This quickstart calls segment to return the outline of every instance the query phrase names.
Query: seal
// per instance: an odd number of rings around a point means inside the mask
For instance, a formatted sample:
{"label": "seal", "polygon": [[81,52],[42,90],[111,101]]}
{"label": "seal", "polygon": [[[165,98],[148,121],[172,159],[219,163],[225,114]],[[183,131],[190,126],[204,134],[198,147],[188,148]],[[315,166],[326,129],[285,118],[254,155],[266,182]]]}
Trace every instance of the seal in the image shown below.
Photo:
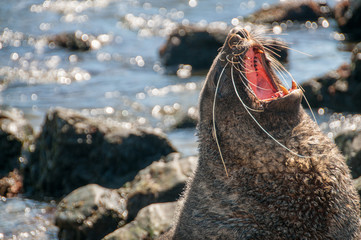
{"label": "seal", "polygon": [[272,69],[280,66],[275,64],[260,38],[241,28],[235,28],[230,31],[224,44],[210,69],[200,95],[200,118],[198,126],[199,146],[199,163],[183,194],[181,206],[176,217],[174,227],[160,239],[324,239],[360,239],[360,223],[359,198],[352,184],[349,170],[334,143],[322,133],[316,123],[312,121],[300,104],[303,94],[294,81],[289,89],[285,87]]}

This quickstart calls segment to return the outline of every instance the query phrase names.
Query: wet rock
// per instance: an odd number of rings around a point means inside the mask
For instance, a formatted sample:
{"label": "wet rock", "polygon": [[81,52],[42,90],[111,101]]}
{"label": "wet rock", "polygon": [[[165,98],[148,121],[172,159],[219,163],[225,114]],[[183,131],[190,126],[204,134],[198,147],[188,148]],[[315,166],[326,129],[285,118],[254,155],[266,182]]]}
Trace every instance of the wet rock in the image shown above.
{"label": "wet rock", "polygon": [[361,20],[361,1],[359,0],[343,0],[339,2],[338,3],[335,8],[335,18],[341,31],[346,34],[348,39],[351,40],[360,40],[361,38],[361,30],[360,26]]}
{"label": "wet rock", "polygon": [[[208,71],[214,59],[218,52],[218,50],[223,44],[228,34],[229,28],[225,27],[224,28],[218,27],[219,28],[208,26],[209,27],[186,26],[178,26],[168,38],[166,43],[160,48],[159,53],[161,59],[164,66],[166,66],[168,73],[176,73],[180,65],[191,65],[192,71],[197,72]],[[265,46],[271,46],[276,55],[273,56],[278,60],[283,62],[287,61],[288,52],[286,47],[280,45],[278,40],[272,39],[266,41]]]}
{"label": "wet rock", "polygon": [[181,128],[194,128],[197,126],[199,118],[199,112],[197,108],[196,107],[192,107],[188,109],[187,113],[185,113],[180,117],[178,119],[176,123],[173,127],[174,128],[180,129]]}
{"label": "wet rock", "polygon": [[95,240],[100,239],[109,233],[113,231],[119,226],[123,225],[127,216],[127,211],[125,206],[125,200],[119,196],[116,192],[99,186],[95,184],[91,184],[77,189],[67,196],[58,204],[55,216],[55,225],[59,227],[58,238],[61,240]]}
{"label": "wet rock", "polygon": [[96,183],[103,186],[117,188],[134,177],[138,171],[163,156],[176,151],[162,133],[152,129],[139,129],[127,124],[105,119],[88,118],[72,110],[59,108],[48,113],[40,135],[36,141],[35,151],[31,154],[24,173],[24,185],[26,193],[34,197],[60,197],[71,192],[72,190],[90,183]]}
{"label": "wet rock", "polygon": [[88,34],[83,33],[79,31],[75,31],[77,32],[63,33],[49,37],[48,40],[49,44],[53,44],[60,47],[66,48],[73,51],[87,51],[93,49],[98,49],[104,44],[112,40],[112,36],[104,34],[97,36],[95,36]]}
{"label": "wet rock", "polygon": [[336,144],[339,148],[346,159],[346,161],[351,170],[352,177],[354,178],[358,178],[361,174],[361,131],[347,131],[349,132],[342,133],[338,135],[335,139]]}
{"label": "wet rock", "polygon": [[168,230],[171,226],[173,217],[175,213],[177,206],[177,202],[170,202],[168,203],[163,203],[153,204],[146,207],[141,210],[138,214],[134,221],[120,228],[104,237],[103,240],[128,240],[151,239],[155,239]]}
{"label": "wet rock", "polygon": [[14,109],[2,110],[0,108],[0,178],[5,176],[16,168],[20,168],[19,162],[19,158],[21,154],[22,148],[24,144],[27,145],[32,138],[33,130],[30,124],[23,118],[23,113],[18,110]]}
{"label": "wet rock", "polygon": [[193,70],[205,70],[209,68],[218,52],[218,49],[222,46],[227,34],[227,31],[212,30],[210,29],[192,26],[179,26],[168,38],[166,44],[162,46],[159,52],[163,64],[169,69],[173,66],[173,72],[175,72],[180,64],[187,64],[191,65]]}
{"label": "wet rock", "polygon": [[179,159],[179,155],[173,154],[167,157],[173,159],[169,162],[159,161],[155,162],[143,170],[139,172],[133,181],[127,183],[117,191],[122,195],[127,197],[128,220],[132,220],[137,215],[138,211],[144,207],[153,203],[166,202],[174,201],[178,199],[184,187],[189,176],[192,174],[196,167],[197,163],[197,157],[190,157]]}
{"label": "wet rock", "polygon": [[320,17],[326,18],[332,16],[332,11],[326,3],[319,3],[312,1],[305,0],[307,1],[287,1],[274,5],[268,7],[255,12],[249,16],[245,18],[245,22],[246,21],[252,22],[258,24],[264,24],[266,23],[271,24],[274,22],[282,23],[280,22],[286,22],[287,20],[300,22],[313,21],[317,22]]}
{"label": "wet rock", "polygon": [[[332,71],[321,77],[309,80],[301,85],[305,91],[305,95],[312,108],[327,107],[335,111],[344,112],[346,111],[351,112],[361,112],[361,61],[361,42],[353,49],[352,56],[352,61],[350,65],[344,64],[334,71]],[[304,101],[303,104],[307,106]]]}
{"label": "wet rock", "polygon": [[86,51],[90,49],[90,42],[88,39],[84,40],[81,37],[81,35],[77,36],[76,33],[62,33],[49,38],[49,42],[50,44],[54,44],[57,46],[69,49],[70,50],[75,50]]}
{"label": "wet rock", "polygon": [[4,177],[0,179],[0,196],[7,197],[7,198],[16,196],[20,193],[22,192],[23,184],[22,176],[20,175],[18,170],[16,168],[15,170],[9,173],[8,176]]}

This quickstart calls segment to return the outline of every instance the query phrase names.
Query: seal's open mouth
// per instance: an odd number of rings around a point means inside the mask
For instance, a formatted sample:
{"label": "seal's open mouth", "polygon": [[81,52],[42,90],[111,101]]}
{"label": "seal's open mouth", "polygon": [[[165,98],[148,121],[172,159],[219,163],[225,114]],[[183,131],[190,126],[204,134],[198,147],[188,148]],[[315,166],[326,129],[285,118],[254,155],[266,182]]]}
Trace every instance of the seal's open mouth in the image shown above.
{"label": "seal's open mouth", "polygon": [[288,90],[283,86],[274,81],[273,76],[270,72],[270,68],[268,63],[266,62],[266,58],[264,52],[260,48],[256,47],[251,47],[247,52],[244,58],[244,66],[246,78],[248,79],[249,84],[257,98],[262,101],[269,101],[277,99],[285,96],[297,88],[297,84],[292,80],[292,88]]}

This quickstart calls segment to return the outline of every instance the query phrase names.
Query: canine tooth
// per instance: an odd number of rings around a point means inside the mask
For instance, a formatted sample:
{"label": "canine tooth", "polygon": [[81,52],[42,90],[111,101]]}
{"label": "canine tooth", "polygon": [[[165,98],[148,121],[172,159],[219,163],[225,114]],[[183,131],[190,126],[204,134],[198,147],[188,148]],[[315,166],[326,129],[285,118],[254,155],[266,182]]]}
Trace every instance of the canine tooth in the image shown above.
{"label": "canine tooth", "polygon": [[280,87],[282,91],[284,94],[285,95],[289,94],[289,92],[284,86],[280,85]]}
{"label": "canine tooth", "polygon": [[257,48],[257,50],[255,52],[263,54],[265,52],[261,50],[262,49]]}
{"label": "canine tooth", "polygon": [[293,90],[297,89],[297,85],[295,81],[293,79],[292,82],[292,88]]}

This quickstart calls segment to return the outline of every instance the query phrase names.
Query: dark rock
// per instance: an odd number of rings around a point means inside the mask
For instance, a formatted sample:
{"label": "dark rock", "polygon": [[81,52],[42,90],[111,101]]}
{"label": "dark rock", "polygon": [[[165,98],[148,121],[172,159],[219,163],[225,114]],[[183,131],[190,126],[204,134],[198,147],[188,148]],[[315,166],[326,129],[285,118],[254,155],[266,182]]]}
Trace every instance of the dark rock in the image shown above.
{"label": "dark rock", "polygon": [[95,240],[100,239],[109,233],[113,231],[119,226],[124,225],[127,215],[127,211],[125,207],[125,200],[118,195],[115,191],[103,188],[95,184],[91,184],[78,189],[74,191],[66,197],[58,204],[55,216],[55,225],[59,227],[58,238],[61,240]]}
{"label": "dark rock", "polygon": [[103,45],[108,42],[112,40],[112,36],[106,34],[102,34],[98,36],[94,36],[89,34],[85,34],[79,31],[68,33],[63,33],[53,36],[48,37],[48,41],[50,45],[53,44],[53,45],[61,47],[66,48],[73,51],[86,51],[94,49],[98,49]]}
{"label": "dark rock", "polygon": [[[321,77],[314,79],[312,79],[302,84],[302,86],[305,91],[305,95],[309,102],[312,108],[326,107],[336,111],[342,112],[346,111],[351,112],[361,112],[361,56],[361,43],[357,44],[352,53],[352,60],[351,65],[345,64],[339,67],[336,71],[332,71]],[[306,102],[302,103],[307,107]]]}
{"label": "dark rock", "polygon": [[191,116],[187,114],[185,115],[179,120],[180,121],[175,124],[177,125],[174,125],[174,128],[195,128],[198,122],[198,119],[194,118]]}
{"label": "dark rock", "polygon": [[35,151],[31,154],[24,172],[24,184],[25,190],[31,197],[60,197],[81,186],[91,183],[96,183],[103,186],[117,188],[134,177],[138,171],[161,157],[175,151],[175,149],[163,135],[151,129],[142,129],[130,128],[112,120],[88,118],[72,110],[59,108],[47,114],[42,132],[36,141]]}
{"label": "dark rock", "polygon": [[285,2],[273,5],[265,9],[262,9],[256,12],[245,18],[245,22],[246,21],[252,22],[258,24],[264,24],[266,23],[271,24],[274,22],[282,23],[280,22],[286,22],[287,20],[300,22],[313,21],[317,22],[320,17],[326,18],[332,16],[332,11],[326,3],[319,3],[312,1],[307,0],[305,1],[285,1]]}
{"label": "dark rock", "polygon": [[87,39],[83,40],[81,37],[81,34],[77,35],[76,33],[62,33],[49,38],[49,40],[48,40],[50,44],[52,43],[60,47],[66,48],[70,50],[74,50],[85,51],[89,50],[91,45],[90,41]]}
{"label": "dark rock", "polygon": [[356,84],[361,82],[361,42],[354,47],[352,51],[351,62],[351,79],[352,81],[356,82]]}
{"label": "dark rock", "polygon": [[22,192],[23,185],[23,181],[22,177],[17,169],[15,169],[15,170],[9,173],[8,176],[4,177],[0,179],[0,196],[7,197],[14,197],[18,195],[18,194]]}
{"label": "dark rock", "polygon": [[103,240],[139,240],[141,239],[146,240],[155,239],[165,232],[170,229],[175,212],[177,208],[177,202],[170,202],[168,203],[163,203],[153,204],[146,207],[141,210],[138,214],[134,221],[120,228],[104,237]]}
{"label": "dark rock", "polygon": [[16,168],[20,168],[19,162],[19,158],[21,154],[22,150],[23,144],[31,141],[33,130],[29,123],[24,119],[22,112],[15,109],[10,109],[8,110],[0,110],[0,178],[5,176]]}
{"label": "dark rock", "polygon": [[181,116],[173,127],[174,128],[180,129],[181,128],[195,128],[197,125],[199,118],[199,112],[197,108],[193,107],[192,107],[188,109],[187,113],[185,113]]}
{"label": "dark rock", "polygon": [[169,162],[159,161],[153,163],[143,170],[139,172],[133,181],[126,183],[123,187],[118,190],[121,194],[127,198],[128,220],[132,220],[137,215],[138,211],[144,207],[153,203],[166,202],[174,201],[178,199],[182,191],[189,176],[192,174],[196,167],[197,163],[197,157],[189,157],[181,159],[177,155],[173,155],[173,160]]}
{"label": "dark rock", "polygon": [[[169,73],[175,73],[178,69],[180,65],[192,65],[192,71],[204,71],[208,70],[218,52],[218,49],[223,45],[229,30],[228,28],[214,27],[179,26],[168,38],[166,43],[160,48],[159,53],[163,64]],[[270,46],[276,54],[273,56],[278,60],[282,62],[287,61],[288,52],[285,43],[279,44],[281,41],[274,39],[269,39],[264,42],[265,46]]]}
{"label": "dark rock", "polygon": [[361,20],[361,1],[359,0],[342,0],[336,5],[335,10],[335,18],[341,31],[347,35],[347,39],[352,40],[360,40],[361,38],[361,30],[360,26]]}
{"label": "dark rock", "polygon": [[193,70],[204,70],[209,68],[218,52],[218,49],[222,46],[228,32],[224,31],[214,30],[205,28],[190,26],[179,26],[168,38],[166,44],[162,46],[159,52],[163,64],[167,67],[173,67],[178,68],[178,65],[183,64],[187,64],[191,65]]}
{"label": "dark rock", "polygon": [[335,140],[336,145],[337,145],[346,159],[346,161],[351,170],[351,173],[353,178],[358,178],[361,174],[361,131],[350,131],[341,134],[336,137]]}

